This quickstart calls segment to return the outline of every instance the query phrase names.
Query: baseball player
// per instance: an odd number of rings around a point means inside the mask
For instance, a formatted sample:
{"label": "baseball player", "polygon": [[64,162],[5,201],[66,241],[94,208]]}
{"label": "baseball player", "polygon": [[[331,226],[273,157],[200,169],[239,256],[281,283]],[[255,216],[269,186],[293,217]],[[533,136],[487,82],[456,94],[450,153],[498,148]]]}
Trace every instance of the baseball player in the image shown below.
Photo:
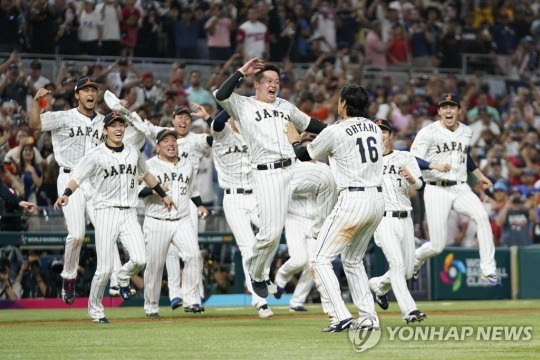
{"label": "baseball player", "polygon": [[166,187],[172,199],[177,206],[177,210],[168,211],[161,206],[161,201],[158,195],[153,193],[151,187],[146,187],[140,192],[140,196],[144,197],[145,209],[145,219],[143,227],[146,241],[147,261],[144,277],[144,307],[148,317],[159,317],[159,302],[163,269],[167,253],[171,243],[177,248],[184,263],[184,268],[182,272],[182,290],[185,311],[198,313],[203,311],[199,289],[202,278],[203,263],[198,244],[197,232],[191,217],[191,212],[189,204],[193,189],[193,185],[196,181],[193,167],[188,158],[178,156],[177,132],[163,128],[157,135],[157,151],[158,155],[147,161],[148,169],[155,175],[162,186]]}
{"label": "baseball player", "polygon": [[[315,241],[312,230],[314,226],[314,221],[318,210],[316,204],[316,195],[312,193],[302,194],[293,193],[285,222],[285,235],[289,254],[289,258],[279,269],[275,278],[275,282],[277,290],[274,296],[279,299],[283,293],[286,285],[291,279],[294,274],[301,272],[301,274],[290,301],[290,311],[308,311],[304,306],[304,303],[311,290],[313,283],[313,279],[309,264],[309,257],[315,246]],[[322,173],[329,173],[328,178],[332,178],[332,182],[328,185],[335,188],[335,183],[331,174],[331,171],[327,164],[313,160],[304,164],[312,164]],[[306,146],[312,141],[314,137],[307,136],[302,138],[301,145]]]}
{"label": "baseball player", "polygon": [[[352,83],[341,90],[337,113],[345,120],[325,128],[307,148],[300,145],[300,136],[292,126],[287,127],[288,140],[293,144],[294,150],[299,160],[306,161],[328,155],[330,164],[339,192],[338,199],[333,210],[326,220],[318,236],[311,261],[311,267],[321,298],[323,309],[330,317],[330,325],[321,330],[325,332],[339,332],[352,326],[359,330],[374,330],[379,328],[379,321],[375,309],[362,259],[369,242],[381,220],[384,212],[384,198],[382,193],[383,155],[382,131],[375,123],[366,118],[369,97],[365,89]],[[332,268],[332,262],[339,254],[341,257],[354,303],[359,311],[359,318],[354,321],[341,296],[339,282]]]}
{"label": "baseball player", "polygon": [[162,199],[165,207],[170,210],[174,204],[161,187],[156,179],[148,170],[143,156],[134,146],[122,144],[127,120],[114,112],[106,115],[103,120],[103,133],[106,138],[106,142],[90,150],[75,166],[64,191],[55,203],[55,209],[68,205],[70,197],[84,180],[90,181],[95,188],[94,201],[97,265],[91,286],[88,308],[89,315],[95,323],[108,323],[102,302],[103,294],[113,268],[113,255],[115,251],[115,244],[118,238],[129,253],[129,259],[117,273],[120,289],[120,296],[125,300],[129,299],[129,287],[130,277],[143,269],[146,262],[146,253],[142,231],[138,222],[136,210],[139,178],[143,179]]}
{"label": "baseball player", "polygon": [[[293,148],[288,142],[283,130],[284,124],[292,122],[299,131],[318,133],[327,126],[316,119],[309,117],[292,104],[278,97],[280,86],[280,69],[272,64],[264,65],[260,59],[254,58],[245,63],[242,67],[227,79],[214,94],[220,105],[236,120],[238,128],[246,142],[254,169],[253,175],[259,207],[259,215],[260,225],[252,255],[247,262],[254,292],[262,298],[268,297],[268,285],[266,281],[271,263],[277,250],[292,192],[314,192],[318,194],[317,199],[319,211],[314,233],[318,232],[325,216],[330,212],[335,200],[335,192],[327,186],[329,180],[309,166],[305,166],[296,161]],[[233,93],[238,83],[246,75],[254,74],[255,97],[247,97]]]}
{"label": "baseball player", "polygon": [[377,119],[376,123],[381,128],[384,148],[383,159],[383,189],[385,208],[384,215],[374,235],[376,244],[382,249],[389,264],[389,271],[379,277],[374,277],[369,280],[369,286],[375,294],[375,300],[385,311],[388,307],[387,293],[392,287],[405,322],[411,322],[422,321],[426,316],[423,312],[419,311],[407,287],[406,279],[410,279],[413,273],[415,244],[414,239],[414,228],[411,215],[412,207],[409,195],[409,187],[411,186],[418,190],[422,188],[423,182],[421,171],[415,158],[409,152],[394,150],[392,146],[393,130],[389,120]]}
{"label": "baseball player", "polygon": [[417,157],[430,161],[441,163],[449,163],[451,167],[450,171],[442,173],[434,170],[424,171],[426,186],[424,192],[426,215],[430,236],[430,241],[422,245],[415,253],[415,271],[417,271],[427,259],[438,254],[444,249],[447,237],[447,225],[449,210],[453,209],[472,218],[477,223],[480,255],[480,267],[483,275],[489,284],[494,286],[499,284],[494,256],[495,252],[492,233],[487,213],[480,200],[473,192],[467,183],[467,171],[471,171],[486,188],[492,187],[492,183],[477,167],[474,162],[468,154],[472,131],[468,126],[458,121],[461,111],[460,99],[455,94],[450,93],[442,95],[438,103],[438,110],[439,120],[425,127],[419,131],[411,147],[411,153]]}
{"label": "baseball player", "polygon": [[[259,227],[258,206],[252,174],[252,166],[245,141],[238,131],[234,119],[230,118],[227,112],[223,111],[213,120],[211,129],[214,139],[212,147],[213,157],[218,175],[218,183],[224,190],[223,208],[226,219],[241,253],[244,272],[248,276],[246,261],[252,254],[255,238],[252,226]],[[260,318],[268,318],[274,315],[268,305],[266,299],[259,296],[252,290],[251,281],[247,281],[247,287],[252,296],[252,306],[256,307]],[[198,111],[201,118],[209,121],[209,116],[202,106]]]}

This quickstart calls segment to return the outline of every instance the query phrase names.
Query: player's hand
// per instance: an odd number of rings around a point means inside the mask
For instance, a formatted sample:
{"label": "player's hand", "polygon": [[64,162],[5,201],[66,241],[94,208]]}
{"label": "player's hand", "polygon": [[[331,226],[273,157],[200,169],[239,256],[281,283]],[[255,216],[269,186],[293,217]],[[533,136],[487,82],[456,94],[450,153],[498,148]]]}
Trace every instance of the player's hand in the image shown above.
{"label": "player's hand", "polygon": [[54,209],[57,210],[61,208],[59,207],[65,206],[67,205],[69,201],[69,197],[65,195],[61,195],[57,200],[54,205]]}
{"label": "player's hand", "polygon": [[405,179],[408,183],[413,184],[417,182],[406,168],[400,168],[399,173],[399,175]]}
{"label": "player's hand", "polygon": [[209,214],[209,212],[207,208],[201,205],[197,208],[198,210],[198,215],[201,219],[205,219]]}
{"label": "player's hand", "polygon": [[451,165],[447,163],[431,163],[430,165],[432,170],[433,169],[442,172],[447,172],[451,170]]}
{"label": "player's hand", "polygon": [[163,203],[165,208],[169,211],[171,211],[172,208],[177,209],[176,205],[175,204],[172,199],[168,196],[162,198]]}
{"label": "player's hand", "polygon": [[294,126],[291,122],[287,122],[287,123],[284,127],[284,132],[287,137],[288,140],[291,144],[295,142],[299,142],[301,141],[301,137],[300,135]]}
{"label": "player's hand", "polygon": [[488,189],[493,187],[493,184],[491,180],[484,175],[482,174],[478,176],[477,176],[479,181],[481,182],[484,189]]}
{"label": "player's hand", "polygon": [[191,103],[193,109],[195,109],[195,111],[191,113],[192,117],[196,117],[204,119],[206,121],[210,116],[204,107],[200,105],[195,103]]}
{"label": "player's hand", "polygon": [[255,73],[259,71],[263,68],[264,64],[262,60],[259,58],[252,58],[243,65],[239,70],[243,75],[250,75]]}
{"label": "player's hand", "polygon": [[43,98],[49,94],[50,94],[50,91],[44,88],[40,88],[37,92],[35,96],[34,95],[34,100],[37,101],[38,101]]}
{"label": "player's hand", "polygon": [[25,201],[21,201],[20,203],[19,201],[19,206],[25,210],[26,212],[31,214],[34,213],[34,214],[37,213],[37,209],[38,209],[37,205],[34,203],[29,202]]}

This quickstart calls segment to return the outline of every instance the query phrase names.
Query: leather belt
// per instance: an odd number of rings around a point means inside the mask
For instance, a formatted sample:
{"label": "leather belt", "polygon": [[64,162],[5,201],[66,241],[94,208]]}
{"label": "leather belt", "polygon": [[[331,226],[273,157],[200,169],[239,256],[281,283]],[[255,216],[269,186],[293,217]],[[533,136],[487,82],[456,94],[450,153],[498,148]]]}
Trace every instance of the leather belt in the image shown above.
{"label": "leather belt", "polygon": [[124,210],[131,209],[131,207],[114,206],[113,206],[113,208],[120,209],[120,210]]}
{"label": "leather belt", "polygon": [[151,216],[147,216],[149,217],[156,220],[165,221],[176,221],[180,220],[180,218],[170,219],[159,218]]}
{"label": "leather belt", "polygon": [[61,167],[61,171],[65,173],[69,173],[73,170],[71,168],[67,167]]}
{"label": "leather belt", "polygon": [[251,189],[235,188],[237,189],[225,189],[225,193],[228,194],[252,194],[253,192],[253,190]]}
{"label": "leather belt", "polygon": [[409,211],[386,211],[384,216],[387,217],[392,217],[401,219],[403,218],[407,218],[409,215]]}
{"label": "leather belt", "polygon": [[[368,188],[364,187],[348,187],[348,190],[352,192],[359,191],[366,191],[364,190],[369,189],[369,186]],[[380,186],[376,187],[376,188],[378,192],[382,192],[382,187]]]}
{"label": "leather belt", "polygon": [[456,185],[466,183],[463,181],[455,181],[447,180],[444,180],[440,181],[434,181],[428,182],[428,184],[438,186],[445,187],[454,186]]}
{"label": "leather belt", "polygon": [[289,166],[292,165],[292,160],[293,159],[290,158],[286,159],[282,159],[272,163],[264,164],[260,164],[256,166],[257,170],[262,170],[275,169],[284,168]]}

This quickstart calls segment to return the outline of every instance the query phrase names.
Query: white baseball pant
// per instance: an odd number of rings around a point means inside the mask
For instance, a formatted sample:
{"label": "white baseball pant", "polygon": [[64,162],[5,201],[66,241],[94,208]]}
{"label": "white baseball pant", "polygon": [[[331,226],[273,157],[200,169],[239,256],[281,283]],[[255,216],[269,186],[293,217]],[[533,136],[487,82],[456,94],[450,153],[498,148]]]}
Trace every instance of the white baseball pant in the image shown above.
{"label": "white baseball pant", "polygon": [[123,209],[111,207],[109,208],[95,209],[95,228],[96,242],[97,264],[96,270],[92,280],[88,307],[88,311],[91,318],[95,319],[105,317],[103,303],[102,305],[103,294],[108,282],[114,266],[113,253],[117,252],[115,248],[115,244],[118,238],[129,255],[129,260],[121,267],[117,274],[119,286],[125,287],[129,285],[131,276],[136,274],[144,268],[146,261],[145,243],[141,227],[138,221],[136,209],[132,208]]}
{"label": "white baseball pant", "polygon": [[419,269],[424,262],[429,258],[439,254],[444,249],[447,239],[448,216],[451,208],[457,212],[469,216],[477,225],[477,232],[479,245],[480,263],[480,267],[483,275],[489,275],[496,274],[496,266],[494,257],[495,251],[493,240],[493,236],[487,213],[480,200],[473,192],[467,183],[457,185],[448,187],[442,187],[428,184],[425,188],[424,195],[427,222],[430,236],[430,240],[417,249],[415,255],[416,257],[415,268]]}
{"label": "white baseball pant", "polygon": [[253,254],[247,262],[251,279],[255,281],[263,281],[269,277],[268,271],[278,248],[291,198],[292,191],[300,193],[314,192],[318,194],[317,199],[318,216],[313,228],[313,232],[316,236],[320,227],[326,217],[330,213],[335,201],[335,187],[333,178],[330,173],[322,171],[320,167],[312,163],[305,163],[297,162],[285,168],[254,171],[254,176],[259,204],[259,217],[261,225],[257,234]]}
{"label": "white baseball pant", "polygon": [[414,266],[415,247],[414,236],[414,225],[411,217],[403,218],[390,217],[386,214],[382,219],[380,224],[374,234],[375,242],[382,250],[389,264],[389,270],[381,276],[371,278],[369,283],[374,285],[374,291],[380,295],[384,295],[392,288],[403,316],[407,316],[411,311],[416,310],[416,304],[409,291],[407,285],[406,280],[412,277]]}
{"label": "white baseball pant", "polygon": [[143,227],[146,241],[147,257],[147,262],[144,274],[144,281],[145,285],[144,294],[145,301],[144,308],[147,314],[159,312],[159,303],[163,271],[163,267],[165,263],[166,256],[171,244],[175,245],[177,257],[179,252],[184,262],[184,268],[182,272],[182,291],[184,301],[187,305],[198,304],[200,303],[199,285],[202,280],[202,258],[200,254],[197,238],[197,234],[193,226],[191,217],[173,221],[155,219],[147,216],[145,219]]}
{"label": "white baseball pant", "polygon": [[377,319],[373,297],[369,287],[367,275],[362,260],[369,242],[381,220],[384,210],[384,199],[382,193],[375,188],[368,188],[363,191],[356,191],[352,192],[346,189],[340,192],[334,209],[324,223],[316,243],[312,258],[311,264],[315,282],[320,293],[323,309],[330,317],[332,324],[352,317],[341,296],[340,285],[332,266],[332,261],[340,254],[354,304],[358,307],[360,318],[367,317]]}
{"label": "white baseball pant", "polygon": [[257,227],[259,226],[257,199],[254,194],[225,194],[223,201],[223,208],[226,220],[234,236],[237,245],[242,255],[242,263],[244,272],[246,279],[246,285],[248,290],[252,295],[252,306],[258,308],[268,303],[265,299],[260,297],[253,292],[251,282],[248,277],[247,259],[252,256],[253,248],[255,244],[255,236],[252,228],[252,224]]}
{"label": "white baseball pant", "polygon": [[285,224],[285,233],[289,256],[290,257],[279,269],[275,278],[275,284],[283,289],[295,273],[302,272],[290,302],[290,307],[302,306],[311,290],[313,282],[309,262],[309,257],[315,246],[315,240],[312,235],[312,229],[313,219],[307,218],[293,214],[288,214]]}

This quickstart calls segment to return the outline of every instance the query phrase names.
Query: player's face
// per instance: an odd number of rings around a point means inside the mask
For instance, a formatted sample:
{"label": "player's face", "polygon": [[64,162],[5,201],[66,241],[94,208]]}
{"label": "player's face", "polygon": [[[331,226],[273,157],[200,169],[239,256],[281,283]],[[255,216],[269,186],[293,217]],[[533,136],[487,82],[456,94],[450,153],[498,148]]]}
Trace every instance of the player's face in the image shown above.
{"label": "player's face", "polygon": [[260,101],[269,103],[273,103],[276,99],[280,90],[280,82],[279,75],[274,71],[265,71],[262,75],[260,81],[255,81],[254,86],[256,90],[255,98]]}
{"label": "player's face", "polygon": [[79,91],[75,93],[75,97],[79,102],[79,111],[83,113],[93,113],[97,103],[97,89],[91,86],[89,86],[79,90]]}
{"label": "player's face", "polygon": [[192,120],[190,116],[184,113],[180,113],[180,114],[174,116],[173,121],[173,125],[178,135],[183,137],[184,136],[190,131]]}
{"label": "player's face", "polygon": [[438,113],[442,122],[443,126],[450,130],[455,130],[458,125],[458,118],[460,109],[458,106],[447,104],[442,104],[438,109]]}
{"label": "player's face", "polygon": [[163,157],[168,160],[175,160],[177,159],[178,149],[177,139],[173,136],[172,135],[168,135],[160,141],[158,145],[158,151],[160,156]]}
{"label": "player's face", "polygon": [[108,139],[106,141],[108,145],[116,147],[121,146],[125,131],[127,125],[122,121],[114,121],[110,124],[104,128],[104,133]]}
{"label": "player's face", "polygon": [[346,104],[345,100],[344,100],[340,98],[338,102],[338,110],[337,108],[338,115],[345,119],[346,117],[347,119],[346,110]]}
{"label": "player's face", "polygon": [[382,136],[384,148],[385,149],[384,154],[387,154],[391,152],[392,148],[392,144],[393,134],[387,130],[382,129]]}

